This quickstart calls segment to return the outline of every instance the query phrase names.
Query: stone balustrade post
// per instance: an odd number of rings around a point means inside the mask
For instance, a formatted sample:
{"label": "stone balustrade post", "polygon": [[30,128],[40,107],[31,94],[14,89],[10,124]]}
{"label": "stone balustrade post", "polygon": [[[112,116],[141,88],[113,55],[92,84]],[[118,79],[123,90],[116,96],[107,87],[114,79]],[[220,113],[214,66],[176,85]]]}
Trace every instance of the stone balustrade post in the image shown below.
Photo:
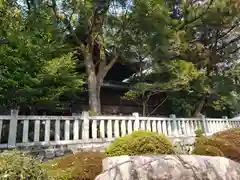
{"label": "stone balustrade post", "polygon": [[8,146],[8,148],[15,148],[16,146],[16,140],[17,132],[18,116],[19,110],[11,110],[11,116],[9,128]]}
{"label": "stone balustrade post", "polygon": [[139,117],[139,113],[136,112],[132,114],[135,118],[134,127],[134,131],[136,131],[140,129],[140,124]]}
{"label": "stone balustrade post", "polygon": [[229,129],[231,127],[229,121],[228,117],[226,116],[221,117],[223,118],[223,121],[226,121],[225,128],[225,129]]}
{"label": "stone balustrade post", "polygon": [[90,125],[89,121],[90,121],[89,117],[89,113],[85,111],[82,113],[83,121],[82,132],[82,136],[83,140],[88,140],[89,138],[89,125]]}
{"label": "stone balustrade post", "polygon": [[206,136],[207,134],[208,132],[209,134],[209,130],[207,121],[205,116],[203,115],[201,115],[201,118],[203,126],[203,131]]}
{"label": "stone balustrade post", "polygon": [[178,129],[177,125],[176,116],[177,115],[173,114],[169,116],[171,117],[170,118],[172,122],[172,136],[178,137],[179,136]]}

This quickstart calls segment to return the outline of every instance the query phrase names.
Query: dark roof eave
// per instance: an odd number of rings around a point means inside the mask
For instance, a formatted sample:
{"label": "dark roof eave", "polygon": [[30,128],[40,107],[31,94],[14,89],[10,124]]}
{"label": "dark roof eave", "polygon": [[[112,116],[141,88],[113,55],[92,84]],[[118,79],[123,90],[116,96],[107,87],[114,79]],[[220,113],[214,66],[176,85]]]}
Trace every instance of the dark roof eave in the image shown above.
{"label": "dark roof eave", "polygon": [[[130,84],[128,83],[114,82],[105,81],[104,83],[103,81],[102,88],[119,89],[128,90],[130,89]],[[86,84],[88,83],[84,84],[85,85],[83,86],[87,88],[88,85]]]}
{"label": "dark roof eave", "polygon": [[129,84],[124,84],[120,85],[122,84],[117,84],[106,82],[104,82],[102,86],[102,87],[107,88],[120,89],[129,90],[130,88]]}

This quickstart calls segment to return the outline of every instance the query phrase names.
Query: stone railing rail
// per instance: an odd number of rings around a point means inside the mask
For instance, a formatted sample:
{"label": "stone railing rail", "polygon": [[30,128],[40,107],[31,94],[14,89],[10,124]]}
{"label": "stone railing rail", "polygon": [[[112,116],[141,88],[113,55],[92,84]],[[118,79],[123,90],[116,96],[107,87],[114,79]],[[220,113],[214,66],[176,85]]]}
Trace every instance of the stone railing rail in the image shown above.
{"label": "stone railing rail", "polygon": [[139,113],[133,113],[132,116],[89,116],[88,112],[84,112],[80,115],[66,116],[26,116],[18,115],[18,110],[12,110],[10,116],[0,116],[0,149],[14,148],[17,147],[48,146],[79,144],[84,144],[91,145],[95,143],[107,143],[112,141],[117,137],[122,136],[136,130],[146,130],[163,133],[167,135],[172,139],[187,138],[194,138],[196,129],[202,129],[205,134],[210,135],[219,131],[233,127],[240,127],[240,119],[234,120],[226,118],[228,117],[218,118],[207,118],[203,116],[191,118],[178,118],[174,115],[167,117],[139,117]]}

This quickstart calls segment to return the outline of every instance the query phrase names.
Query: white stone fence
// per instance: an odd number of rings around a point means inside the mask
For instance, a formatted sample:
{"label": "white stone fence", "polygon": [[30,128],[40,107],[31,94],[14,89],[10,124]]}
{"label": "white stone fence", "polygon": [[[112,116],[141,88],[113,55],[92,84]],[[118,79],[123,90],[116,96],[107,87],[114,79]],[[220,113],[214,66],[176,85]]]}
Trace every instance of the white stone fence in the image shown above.
{"label": "white stone fence", "polygon": [[233,120],[226,117],[222,118],[206,118],[203,116],[195,118],[178,118],[174,115],[167,117],[139,117],[138,113],[133,113],[132,116],[89,116],[88,112],[83,112],[82,115],[64,116],[26,116],[18,115],[18,110],[12,110],[10,116],[0,116],[0,149],[13,148],[18,147],[47,146],[79,144],[85,144],[104,143],[113,141],[114,138],[128,134],[135,130],[148,130],[163,133],[167,135],[172,139],[185,138],[195,137],[195,129],[202,129],[205,134],[209,135],[228,128],[235,127],[240,127],[240,120]]}

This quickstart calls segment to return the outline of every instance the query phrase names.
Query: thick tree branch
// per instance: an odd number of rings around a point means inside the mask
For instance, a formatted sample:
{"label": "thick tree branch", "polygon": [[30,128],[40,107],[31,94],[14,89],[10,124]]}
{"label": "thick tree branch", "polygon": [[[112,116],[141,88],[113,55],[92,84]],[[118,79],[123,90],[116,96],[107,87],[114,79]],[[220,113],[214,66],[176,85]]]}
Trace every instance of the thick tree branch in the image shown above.
{"label": "thick tree branch", "polygon": [[31,9],[31,6],[29,0],[26,0],[27,8],[28,6],[28,11],[32,10]]}
{"label": "thick tree branch", "polygon": [[52,0],[52,6],[51,6],[54,12],[55,16],[57,16],[57,7],[56,0]]}
{"label": "thick tree branch", "polygon": [[205,103],[206,95],[204,95],[206,94],[202,95],[201,99],[199,103],[198,105],[197,103],[197,106],[193,114],[194,118],[195,117],[199,115],[200,112],[201,114],[201,111]]}
{"label": "thick tree branch", "polygon": [[240,34],[239,36],[233,39],[227,43],[221,46],[223,47],[220,48],[216,50],[224,49],[228,46],[240,40]]}
{"label": "thick tree branch", "polygon": [[106,57],[104,55],[104,59],[100,60],[100,62],[97,75],[97,80],[99,84],[102,84],[103,82],[104,77],[105,77],[108,72],[116,62],[117,61],[119,57],[119,53],[116,52],[114,56],[112,58],[108,64],[107,63]]}
{"label": "thick tree branch", "polygon": [[154,92],[152,91],[147,97],[147,99],[145,101],[146,104],[150,98],[155,95],[161,93],[157,91],[158,92]]}
{"label": "thick tree branch", "polygon": [[230,28],[230,29],[223,34],[219,36],[219,39],[223,38],[227,35],[237,27],[238,27],[239,23],[238,23],[234,25]]}
{"label": "thick tree branch", "polygon": [[[97,78],[99,83],[101,84],[104,78],[107,73],[112,67],[115,64],[119,57],[118,47],[115,47],[114,50],[112,59],[107,63],[107,59],[105,51],[105,47],[103,47],[104,51],[104,54],[102,59],[101,56],[98,62],[97,62],[95,66],[98,64],[98,69]],[[121,27],[116,33],[114,36],[119,36],[124,29],[125,29],[126,25],[125,23],[128,21],[126,21],[127,17],[128,9],[127,7],[126,10],[123,16],[124,17],[123,22]],[[105,3],[107,3],[107,7],[111,6],[110,5],[110,0],[109,0]],[[101,27],[103,24],[104,19],[102,17]],[[102,11],[101,14],[103,14]],[[101,46],[103,45],[101,44],[100,44]]]}
{"label": "thick tree branch", "polygon": [[[95,66],[98,65],[98,69],[97,78],[99,83],[101,84],[108,71],[109,71],[119,58],[120,54],[118,51],[119,47],[115,47],[114,49],[113,56],[110,60],[111,61],[107,62],[107,56],[105,52],[105,47],[103,47],[104,51],[104,54],[102,58],[100,57],[99,61],[95,64]],[[114,36],[116,37],[120,35],[122,31],[124,31],[126,26],[128,25],[129,21],[127,21],[127,17],[128,9],[129,11],[128,5],[130,5],[130,1],[126,8],[123,17],[123,21],[121,26],[115,34]],[[106,9],[108,9],[110,5],[110,0],[106,0],[108,1],[105,1],[105,6],[102,8],[105,8],[101,11],[102,17],[104,13],[106,13]],[[102,22],[101,26],[103,25],[104,19],[102,18]],[[103,45],[101,44],[100,44],[101,46]]]}
{"label": "thick tree branch", "polygon": [[168,98],[168,95],[160,104],[156,106],[152,112],[148,114],[148,116],[152,115],[159,107],[165,103]]}
{"label": "thick tree branch", "polygon": [[234,54],[238,52],[239,50],[240,52],[240,46],[234,50],[228,54]]}
{"label": "thick tree branch", "polygon": [[106,71],[110,70],[110,69],[114,64],[115,62],[116,64],[116,60],[117,61],[119,57],[119,53],[117,51],[114,56],[110,61],[105,68],[105,70],[108,70]]}

